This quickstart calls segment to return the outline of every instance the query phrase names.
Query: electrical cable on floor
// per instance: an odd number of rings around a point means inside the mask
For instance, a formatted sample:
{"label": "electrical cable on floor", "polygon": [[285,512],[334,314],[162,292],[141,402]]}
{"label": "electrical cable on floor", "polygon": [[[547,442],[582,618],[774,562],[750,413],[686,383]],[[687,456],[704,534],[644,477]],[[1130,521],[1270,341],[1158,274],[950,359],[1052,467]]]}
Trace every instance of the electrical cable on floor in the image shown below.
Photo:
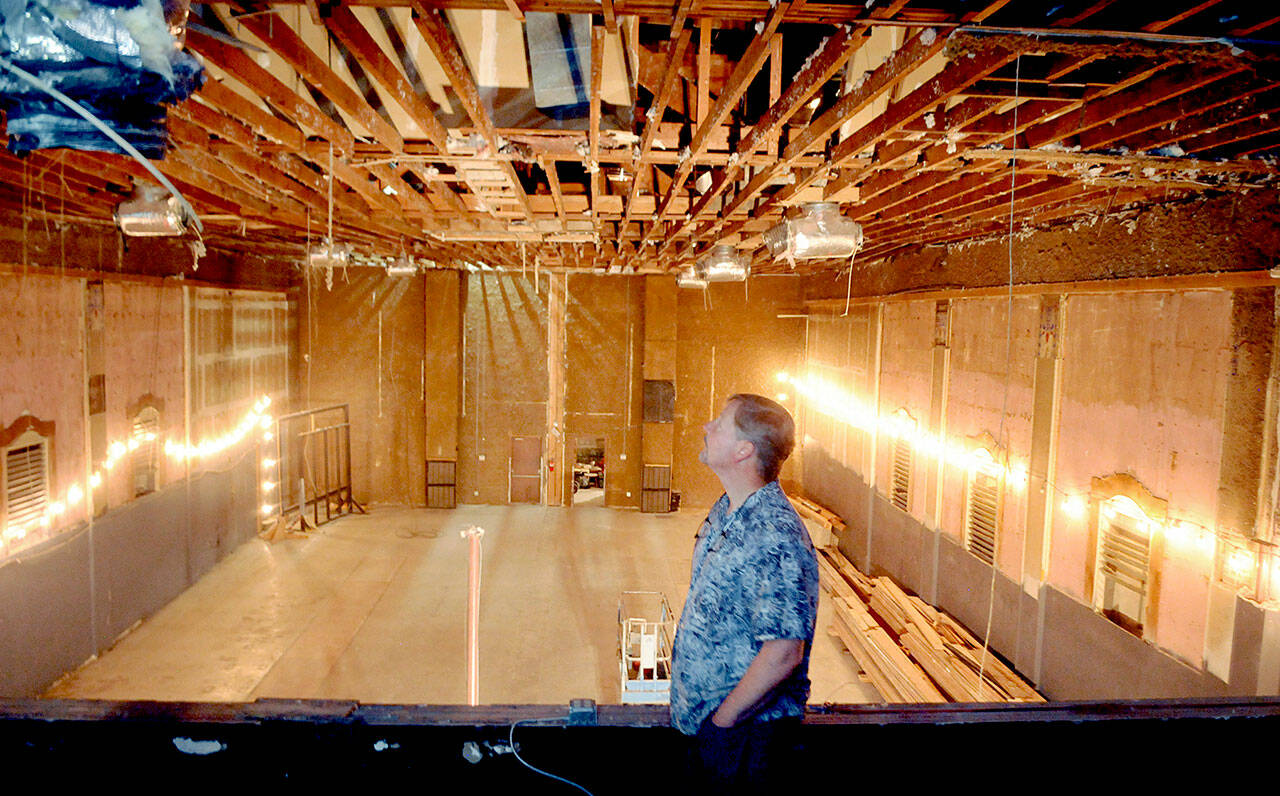
{"label": "electrical cable on floor", "polygon": [[[1008,244],[1008,288],[1006,310],[1006,358],[1004,387],[997,440],[1002,452],[1004,473],[1008,473],[1009,443],[1005,438],[1012,365],[1012,326],[1014,275],[1013,242],[1014,207],[1016,192],[1016,169],[1018,122],[1017,118],[1019,103],[1021,55],[1016,57],[1012,116],[1011,167]],[[993,624],[996,575],[998,568],[998,556],[993,549],[986,630],[983,635],[982,652],[979,664],[975,697],[981,697],[981,687],[985,680],[985,668],[989,653],[990,640]]]}
{"label": "electrical cable on floor", "polygon": [[533,772],[576,788],[589,796],[594,796],[591,792],[579,784],[536,767],[527,762],[519,753],[514,740],[514,730],[519,725],[562,725],[565,719],[538,719],[518,720],[511,725],[509,733],[509,743],[512,753],[518,761]]}

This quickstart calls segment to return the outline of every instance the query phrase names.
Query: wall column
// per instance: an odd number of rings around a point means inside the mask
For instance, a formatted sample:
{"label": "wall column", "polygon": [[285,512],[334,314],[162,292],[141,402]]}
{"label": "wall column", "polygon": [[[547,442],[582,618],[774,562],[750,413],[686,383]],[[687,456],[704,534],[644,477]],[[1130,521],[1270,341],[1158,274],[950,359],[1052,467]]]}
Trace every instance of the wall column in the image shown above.
{"label": "wall column", "polygon": [[422,372],[424,423],[427,482],[427,505],[431,507],[451,507],[456,504],[456,484],[460,415],[461,378],[464,355],[462,347],[462,328],[463,284],[461,272],[456,270],[435,270],[424,273],[424,342]]}
{"label": "wall column", "polygon": [[1030,457],[1024,544],[1021,581],[1026,594],[1037,596],[1047,571],[1050,534],[1050,523],[1054,502],[1052,498],[1057,436],[1058,405],[1060,397],[1061,362],[1059,341],[1062,333],[1063,303],[1060,295],[1041,296],[1039,339],[1034,372],[1032,434]]}
{"label": "wall column", "polygon": [[676,386],[677,285],[675,279],[665,276],[646,276],[644,284],[644,336],[642,374],[644,385],[642,438],[642,484],[641,503],[642,511],[665,511],[659,490],[664,479],[668,492],[674,448],[674,425],[672,413]]}
{"label": "wall column", "polygon": [[548,381],[546,434],[544,445],[545,472],[544,477],[544,504],[549,505],[564,505],[565,484],[571,476],[573,464],[565,454],[566,443],[565,426],[565,390],[567,365],[566,354],[566,329],[568,274],[551,275],[549,283],[547,318],[547,367]]}

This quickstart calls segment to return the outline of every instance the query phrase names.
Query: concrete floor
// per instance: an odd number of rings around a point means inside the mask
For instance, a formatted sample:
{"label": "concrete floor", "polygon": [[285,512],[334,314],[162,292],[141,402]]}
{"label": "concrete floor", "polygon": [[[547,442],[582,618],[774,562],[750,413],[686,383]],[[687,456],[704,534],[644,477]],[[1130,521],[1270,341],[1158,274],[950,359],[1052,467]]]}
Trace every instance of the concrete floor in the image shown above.
{"label": "concrete floor", "polygon": [[[617,655],[617,603],[622,590],[662,590],[678,614],[687,590],[692,539],[702,512],[653,515],[596,507],[464,506],[454,510],[384,508],[334,521],[303,538],[245,543],[186,592],[121,638],[109,651],[58,681],[47,693],[48,697],[193,701],[248,701],[260,698],[350,699],[366,703],[465,704],[467,545],[458,532],[474,524],[484,528],[480,644],[480,701],[484,704],[559,704],[580,697],[613,704],[621,699]],[[827,631],[831,610],[824,592],[811,662],[812,703],[878,701],[850,656]]]}

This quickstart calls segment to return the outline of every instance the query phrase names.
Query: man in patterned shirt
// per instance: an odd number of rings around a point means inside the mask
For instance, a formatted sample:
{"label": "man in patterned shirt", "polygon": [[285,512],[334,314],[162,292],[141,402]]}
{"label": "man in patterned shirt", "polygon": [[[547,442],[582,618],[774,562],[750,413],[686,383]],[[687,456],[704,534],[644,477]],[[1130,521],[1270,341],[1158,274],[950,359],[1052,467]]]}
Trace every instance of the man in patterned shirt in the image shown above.
{"label": "man in patterned shirt", "polygon": [[674,641],[670,706],[672,725],[693,739],[690,776],[702,785],[732,786],[735,793],[767,785],[771,768],[790,747],[809,693],[808,664],[816,617],[818,597],[817,562],[807,531],[777,482],[778,472],[794,445],[794,421],[778,403],[758,395],[732,395],[719,416],[704,426],[704,448],[699,457],[718,477],[726,491],[713,506],[696,536],[690,586]]}

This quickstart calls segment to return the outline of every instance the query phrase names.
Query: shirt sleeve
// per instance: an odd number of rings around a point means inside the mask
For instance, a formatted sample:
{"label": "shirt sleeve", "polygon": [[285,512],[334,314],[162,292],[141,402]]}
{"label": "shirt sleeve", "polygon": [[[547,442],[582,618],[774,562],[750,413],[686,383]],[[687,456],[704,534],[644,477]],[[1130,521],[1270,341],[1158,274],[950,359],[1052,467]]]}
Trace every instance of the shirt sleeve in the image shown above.
{"label": "shirt sleeve", "polygon": [[775,544],[762,555],[756,574],[756,588],[750,617],[753,636],[757,641],[784,639],[807,640],[811,635],[812,620],[809,600],[803,587],[804,570],[799,551],[789,544]]}

